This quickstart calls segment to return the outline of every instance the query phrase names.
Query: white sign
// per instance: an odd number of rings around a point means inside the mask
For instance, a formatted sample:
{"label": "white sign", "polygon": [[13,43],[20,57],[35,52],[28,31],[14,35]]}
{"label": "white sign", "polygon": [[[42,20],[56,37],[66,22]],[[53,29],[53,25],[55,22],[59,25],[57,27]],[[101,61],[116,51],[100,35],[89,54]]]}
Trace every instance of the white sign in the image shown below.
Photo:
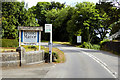
{"label": "white sign", "polygon": [[77,43],[81,43],[81,36],[77,36]]}
{"label": "white sign", "polygon": [[24,31],[22,29],[21,34],[21,45],[39,45],[39,31],[28,31],[30,30]]}
{"label": "white sign", "polygon": [[24,31],[24,38],[23,36],[24,40],[23,42],[36,43],[37,41],[37,35],[35,31]]}
{"label": "white sign", "polygon": [[45,33],[49,33],[52,32],[52,24],[45,24]]}

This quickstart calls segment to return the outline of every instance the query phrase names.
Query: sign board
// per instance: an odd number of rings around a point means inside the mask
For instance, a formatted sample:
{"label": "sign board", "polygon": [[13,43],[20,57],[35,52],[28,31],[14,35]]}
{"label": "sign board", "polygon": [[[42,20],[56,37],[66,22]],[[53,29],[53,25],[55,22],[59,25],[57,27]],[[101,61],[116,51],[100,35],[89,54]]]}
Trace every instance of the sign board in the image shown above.
{"label": "sign board", "polygon": [[28,42],[33,43],[37,42],[37,39],[38,35],[37,37],[37,32],[33,31],[24,31],[23,37],[24,37],[23,41],[24,39],[24,42]]}
{"label": "sign board", "polygon": [[77,36],[77,43],[81,43],[81,36]]}
{"label": "sign board", "polygon": [[24,45],[39,45],[39,49],[40,51],[41,39],[41,31],[43,31],[43,28],[41,27],[34,27],[22,26],[18,26],[19,34],[19,46]]}
{"label": "sign board", "polygon": [[31,31],[27,30],[29,31],[21,31],[21,45],[38,45],[39,41],[39,31]]}
{"label": "sign board", "polygon": [[49,33],[52,32],[52,24],[45,24],[45,33]]}

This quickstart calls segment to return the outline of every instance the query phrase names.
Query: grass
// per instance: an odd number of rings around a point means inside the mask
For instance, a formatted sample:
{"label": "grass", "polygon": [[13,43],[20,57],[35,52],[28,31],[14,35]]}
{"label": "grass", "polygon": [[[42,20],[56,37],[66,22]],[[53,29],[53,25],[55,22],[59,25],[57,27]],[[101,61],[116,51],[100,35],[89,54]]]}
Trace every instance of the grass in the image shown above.
{"label": "grass", "polygon": [[1,52],[15,52],[16,51],[16,47],[0,47]]}
{"label": "grass", "polygon": [[[63,42],[57,41],[53,41],[53,43],[58,44],[70,45],[70,43],[68,42]],[[47,42],[48,44],[49,41],[42,40],[42,42]]]}
{"label": "grass", "polygon": [[53,41],[53,43],[59,44],[70,45],[70,43],[68,42],[63,42]]}
{"label": "grass", "polygon": [[[64,63],[66,59],[65,58],[64,52],[63,52],[57,48],[53,47],[52,49],[52,53],[54,53],[58,56],[57,57],[56,63]],[[49,54],[49,48],[47,47],[43,47],[42,45],[41,49],[45,51],[45,53]]]}

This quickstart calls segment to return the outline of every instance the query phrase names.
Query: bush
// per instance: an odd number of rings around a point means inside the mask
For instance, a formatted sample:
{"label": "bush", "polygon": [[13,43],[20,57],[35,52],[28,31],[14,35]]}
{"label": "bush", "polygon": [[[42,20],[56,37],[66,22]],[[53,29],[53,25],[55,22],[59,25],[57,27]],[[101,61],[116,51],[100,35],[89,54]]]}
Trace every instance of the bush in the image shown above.
{"label": "bush", "polygon": [[20,44],[19,43],[17,39],[0,39],[0,41],[2,44],[1,43],[0,47],[16,47]]}
{"label": "bush", "polygon": [[78,47],[85,48],[98,50],[100,49],[100,45],[94,44],[92,46],[92,44],[88,42],[84,42],[83,44]]}
{"label": "bush", "polygon": [[104,44],[105,42],[109,42],[111,40],[107,39],[103,39],[100,43],[100,45]]}
{"label": "bush", "polygon": [[83,45],[82,43],[81,48],[85,48],[92,49],[93,47],[91,43],[87,42],[83,42]]}
{"label": "bush", "polygon": [[100,50],[100,45],[94,44],[93,47],[93,49],[98,50]]}

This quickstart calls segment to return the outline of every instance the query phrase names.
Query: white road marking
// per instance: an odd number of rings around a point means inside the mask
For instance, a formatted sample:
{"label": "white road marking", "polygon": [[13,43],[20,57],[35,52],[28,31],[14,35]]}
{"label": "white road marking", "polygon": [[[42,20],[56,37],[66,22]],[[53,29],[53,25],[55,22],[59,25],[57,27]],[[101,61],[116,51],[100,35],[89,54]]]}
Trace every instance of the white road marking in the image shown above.
{"label": "white road marking", "polygon": [[114,72],[107,66],[108,65],[96,57],[86,52],[82,51],[81,52],[87,55],[93,59],[98,63],[105,69],[115,78],[118,78],[115,76],[117,73],[118,72]]}

